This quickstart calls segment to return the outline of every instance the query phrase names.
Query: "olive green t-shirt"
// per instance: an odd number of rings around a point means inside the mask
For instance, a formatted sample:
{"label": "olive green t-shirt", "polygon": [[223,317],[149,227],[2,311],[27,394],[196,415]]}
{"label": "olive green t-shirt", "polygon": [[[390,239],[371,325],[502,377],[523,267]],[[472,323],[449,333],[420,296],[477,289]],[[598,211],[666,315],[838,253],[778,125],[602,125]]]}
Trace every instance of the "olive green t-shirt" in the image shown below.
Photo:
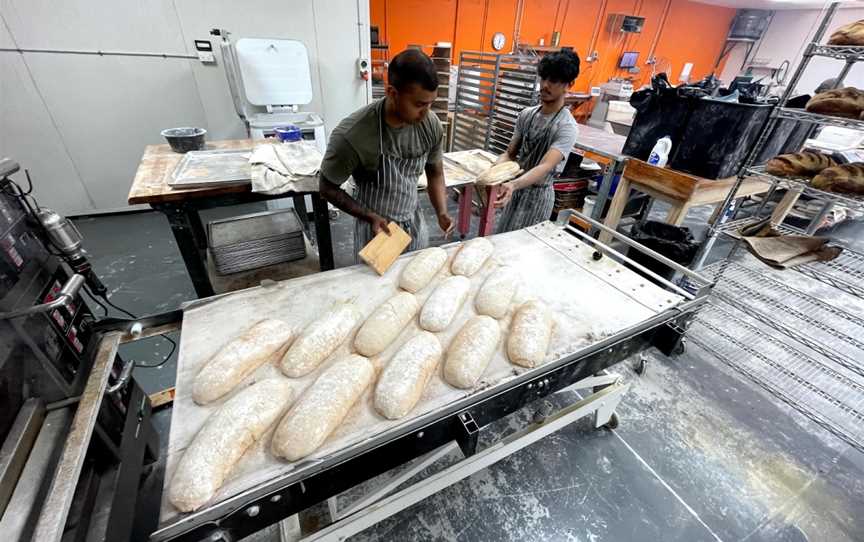
{"label": "olive green t-shirt", "polygon": [[433,113],[429,112],[421,122],[397,128],[390,127],[380,117],[385,99],[381,99],[359,109],[341,121],[331,134],[320,169],[322,176],[334,184],[341,184],[352,174],[356,181],[374,180],[377,173],[379,153],[379,126],[383,126],[383,134],[382,141],[385,153],[402,158],[409,158],[427,154],[427,165],[443,160],[443,129],[439,120]]}

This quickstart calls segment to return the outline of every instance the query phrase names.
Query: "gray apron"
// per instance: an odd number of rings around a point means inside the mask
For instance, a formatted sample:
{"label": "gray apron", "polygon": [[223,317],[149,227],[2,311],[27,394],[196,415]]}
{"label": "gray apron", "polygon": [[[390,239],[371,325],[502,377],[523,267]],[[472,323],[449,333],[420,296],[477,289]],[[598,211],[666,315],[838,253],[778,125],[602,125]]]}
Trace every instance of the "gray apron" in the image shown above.
{"label": "gray apron", "polygon": [[[357,188],[354,198],[370,210],[391,221],[396,222],[413,238],[406,251],[412,251],[424,248],[428,245],[428,233],[419,204],[417,183],[427,161],[428,150],[421,155],[405,157],[398,156],[385,152],[383,141],[384,122],[383,117],[384,100],[382,100],[379,115],[379,153],[378,168],[375,180],[357,182]],[[360,219],[355,219],[354,230],[354,248],[355,256],[374,236],[369,223]],[[432,149],[432,141],[425,141],[427,149]],[[420,130],[421,137],[428,137]],[[356,255],[355,261],[360,262]]]}
{"label": "gray apron", "polygon": [[[554,170],[545,179],[531,186],[515,191],[509,203],[501,212],[496,221],[495,233],[502,233],[525,228],[550,219],[554,203],[554,194],[552,178]],[[520,167],[526,172],[539,164],[551,146],[552,140],[552,128],[564,107],[560,109],[549,121],[544,129],[535,137],[531,138],[531,128],[541,108],[539,106],[531,115],[523,134],[516,160]]]}

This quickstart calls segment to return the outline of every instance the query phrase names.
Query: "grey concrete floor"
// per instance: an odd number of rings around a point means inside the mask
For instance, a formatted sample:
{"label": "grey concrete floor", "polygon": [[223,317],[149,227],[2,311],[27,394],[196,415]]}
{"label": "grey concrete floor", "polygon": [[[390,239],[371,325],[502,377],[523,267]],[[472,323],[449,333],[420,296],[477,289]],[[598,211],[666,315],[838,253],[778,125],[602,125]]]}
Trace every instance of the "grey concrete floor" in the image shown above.
{"label": "grey concrete floor", "polygon": [[[615,430],[593,430],[587,420],[580,421],[355,536],[352,540],[592,541],[609,540],[864,541],[864,455],[824,431],[723,364],[693,346],[675,359],[650,351],[647,373],[638,377],[631,368],[633,359],[616,367],[631,386],[618,411],[622,424]],[[77,219],[95,268],[109,288],[113,302],[137,314],[168,310],[195,296],[165,218],[155,212]],[[137,369],[135,375],[148,393],[173,385],[176,354],[157,369]],[[353,264],[350,220],[342,214],[333,225],[337,265]],[[146,363],[158,363],[168,350],[166,341],[155,339],[124,347],[122,355]],[[529,419],[534,409],[529,407],[483,431],[486,444]],[[860,241],[861,225],[841,225],[839,234],[847,241]],[[170,411],[162,411],[155,419],[166,443]],[[708,213],[700,208],[688,217],[688,224],[698,230]],[[219,210],[219,216],[255,210],[248,207]],[[254,539],[274,540],[271,528]],[[554,401],[571,402],[575,397],[562,394]],[[151,487],[161,487],[159,479],[147,481]]]}

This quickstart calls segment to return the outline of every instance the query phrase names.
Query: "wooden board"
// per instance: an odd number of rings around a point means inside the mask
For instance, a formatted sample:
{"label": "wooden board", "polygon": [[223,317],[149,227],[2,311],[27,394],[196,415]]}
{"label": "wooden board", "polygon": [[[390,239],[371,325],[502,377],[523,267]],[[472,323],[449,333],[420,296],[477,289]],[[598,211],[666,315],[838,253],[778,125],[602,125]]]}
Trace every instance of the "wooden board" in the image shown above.
{"label": "wooden board", "polygon": [[388,226],[390,233],[380,232],[366,245],[360,250],[359,255],[360,259],[366,263],[376,271],[379,275],[383,275],[408,246],[411,242],[411,237],[397,224],[391,221]]}

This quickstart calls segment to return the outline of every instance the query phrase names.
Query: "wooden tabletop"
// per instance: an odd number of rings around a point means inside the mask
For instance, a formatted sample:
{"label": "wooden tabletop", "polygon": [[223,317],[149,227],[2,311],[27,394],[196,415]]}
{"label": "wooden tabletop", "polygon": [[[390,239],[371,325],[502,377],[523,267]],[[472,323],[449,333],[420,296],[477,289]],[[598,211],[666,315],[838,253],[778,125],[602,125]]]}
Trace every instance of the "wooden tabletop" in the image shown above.
{"label": "wooden tabletop", "polygon": [[[212,197],[226,194],[251,193],[251,184],[195,188],[173,188],[167,183],[173,171],[184,155],[171,150],[168,144],[147,145],[128,194],[128,203],[132,205],[182,201],[187,199]],[[218,150],[251,149],[253,144],[278,142],[274,139],[257,140],[253,143],[251,139],[237,139],[239,140],[207,141],[206,150]]]}

